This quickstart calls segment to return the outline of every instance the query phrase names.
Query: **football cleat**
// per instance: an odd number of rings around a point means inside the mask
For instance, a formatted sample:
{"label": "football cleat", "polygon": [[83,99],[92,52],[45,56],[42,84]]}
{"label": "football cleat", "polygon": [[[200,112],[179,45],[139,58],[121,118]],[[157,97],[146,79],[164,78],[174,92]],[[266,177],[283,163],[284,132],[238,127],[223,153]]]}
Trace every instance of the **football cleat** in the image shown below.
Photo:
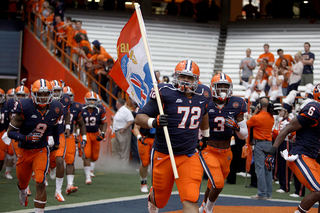
{"label": "football cleat", "polygon": [[64,192],[68,195],[77,191],[78,189],[78,187],[70,185],[68,185],[66,191]]}
{"label": "football cleat", "polygon": [[27,195],[30,196],[32,195],[30,194],[32,194],[30,189],[28,184],[27,191]]}
{"label": "football cleat", "polygon": [[90,178],[86,178],[86,185],[88,185],[92,184],[91,176]]}
{"label": "football cleat", "polygon": [[55,191],[55,198],[60,202],[64,202],[65,200],[61,193],[62,192]]}
{"label": "football cleat", "polygon": [[94,171],[90,171],[90,177],[93,178],[95,177],[94,173],[92,172]]}
{"label": "football cleat", "polygon": [[21,205],[25,207],[28,205],[28,201],[27,188],[23,190],[22,191],[19,187],[19,182],[17,182],[17,187],[19,191],[19,197]]}
{"label": "football cleat", "polygon": [[141,184],[141,192],[146,193],[148,193],[148,185],[146,184]]}
{"label": "football cleat", "polygon": [[56,178],[56,168],[50,168],[49,172],[50,176],[50,177],[52,180]]}
{"label": "football cleat", "polygon": [[212,213],[214,211],[208,211],[206,205],[203,210],[203,213]]}
{"label": "football cleat", "polygon": [[31,179],[34,180],[35,180],[35,173],[33,171],[32,174]]}
{"label": "football cleat", "polygon": [[11,172],[10,171],[6,171],[5,174],[5,179],[10,179],[10,180],[14,178],[11,176]]}
{"label": "football cleat", "polygon": [[203,213],[204,211],[204,209],[206,205],[205,201],[204,203],[203,201],[199,209],[199,213]]}
{"label": "football cleat", "polygon": [[148,207],[149,213],[158,213],[159,209],[152,203],[149,201],[148,202]]}

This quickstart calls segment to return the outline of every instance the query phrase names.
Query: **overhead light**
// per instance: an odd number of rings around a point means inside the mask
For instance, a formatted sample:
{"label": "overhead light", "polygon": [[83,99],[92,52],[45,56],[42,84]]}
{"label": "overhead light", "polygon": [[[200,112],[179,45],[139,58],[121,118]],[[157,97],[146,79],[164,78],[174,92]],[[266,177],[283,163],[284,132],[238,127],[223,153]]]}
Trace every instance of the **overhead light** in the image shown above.
{"label": "overhead light", "polygon": [[304,4],[308,4],[308,1],[303,1]]}
{"label": "overhead light", "polygon": [[[132,5],[133,3],[134,2],[125,2],[125,5]],[[139,3],[135,2],[134,3],[134,5],[137,5]]]}

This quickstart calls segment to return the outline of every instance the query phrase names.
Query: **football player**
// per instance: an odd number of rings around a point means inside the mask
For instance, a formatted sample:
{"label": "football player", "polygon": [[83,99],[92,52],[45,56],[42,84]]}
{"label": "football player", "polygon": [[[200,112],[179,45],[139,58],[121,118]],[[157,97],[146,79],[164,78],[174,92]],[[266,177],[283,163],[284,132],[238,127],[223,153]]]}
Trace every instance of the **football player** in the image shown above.
{"label": "football player", "polygon": [[104,139],[107,126],[106,113],[105,109],[98,107],[98,97],[96,93],[91,91],[86,93],[85,98],[85,105],[82,110],[82,116],[86,126],[87,143],[83,143],[79,144],[81,149],[81,153],[84,163],[84,167],[86,178],[86,184],[89,185],[92,183],[91,175],[94,177],[94,173],[90,174],[91,166],[91,162],[95,163],[94,162],[98,160],[100,148],[100,142]]}
{"label": "football player", "polygon": [[148,169],[148,165],[150,164],[150,155],[154,140],[155,136],[155,128],[150,128],[152,129],[146,128],[142,128],[138,125],[134,123],[134,128],[133,132],[136,137],[137,137],[138,143],[138,148],[140,160],[140,165],[139,169],[141,184],[140,188],[142,193],[147,193],[148,191],[147,178]]}
{"label": "football player", "polygon": [[[73,186],[74,176],[74,164],[76,149],[75,137],[72,133],[68,139],[67,137],[66,144],[65,160],[66,166],[66,170],[67,180],[68,184],[65,193],[68,194],[75,192],[79,189],[77,188],[79,187]],[[63,89],[63,95],[68,95],[70,98],[70,122],[71,124],[76,123],[79,127],[83,142],[87,140],[86,132],[86,128],[81,114],[82,108],[81,104],[77,102],[74,102],[74,92],[72,88],[66,85]],[[73,132],[73,125],[71,125],[71,132]]]}
{"label": "football player", "polygon": [[202,212],[211,213],[216,200],[218,197],[224,186],[224,181],[227,177],[230,171],[230,165],[233,157],[230,145],[230,140],[235,132],[240,139],[244,139],[248,136],[247,126],[244,117],[244,113],[247,112],[247,105],[244,99],[232,96],[232,92],[233,86],[231,78],[227,75],[223,73],[219,73],[212,78],[211,82],[212,102],[209,103],[208,110],[210,130],[210,139],[206,148],[201,152],[208,168],[205,169],[209,178],[208,177],[208,182],[204,200],[198,212]]}
{"label": "football player", "polygon": [[18,181],[19,196],[21,205],[26,206],[28,205],[27,189],[33,170],[35,172],[36,188],[36,194],[34,200],[35,212],[44,212],[46,202],[45,179],[49,163],[49,151],[47,139],[49,135],[53,135],[55,148],[58,148],[59,144],[59,137],[58,122],[63,112],[63,105],[59,102],[52,99],[52,86],[49,81],[43,79],[39,79],[32,84],[31,91],[32,99],[22,99],[16,102],[15,101],[14,111],[15,115],[11,120],[8,130],[8,137],[19,141],[19,146],[18,161],[16,166],[16,170]]}
{"label": "football player", "polygon": [[[5,177],[7,179],[14,179],[11,175],[11,171],[13,164],[14,154],[12,145],[9,143],[10,144],[5,143],[3,139],[2,138],[5,133],[6,136],[6,131],[8,127],[9,123],[9,111],[7,107],[6,99],[6,95],[2,89],[0,88],[0,138],[0,172],[4,163],[5,155],[7,154]],[[10,143],[10,138],[9,141]]]}
{"label": "football player", "polygon": [[[175,69],[172,84],[159,84],[159,91],[162,101],[164,114],[160,115],[154,91],[150,92],[150,99],[144,107],[138,113],[135,120],[137,125],[143,128],[156,128],[155,138],[151,152],[152,186],[148,198],[148,210],[153,213],[158,212],[159,208],[165,207],[170,197],[174,182],[176,183],[183,207],[183,212],[198,212],[198,203],[200,186],[202,179],[203,171],[197,150],[199,127],[202,131],[203,137],[203,149],[209,136],[209,128],[207,106],[211,100],[211,96],[209,88],[203,84],[198,84],[200,72],[198,65],[194,62],[190,60],[185,60],[178,63]],[[179,178],[175,180],[171,164],[167,144],[162,126],[167,126],[171,141],[174,157],[177,167]]]}
{"label": "football player", "polygon": [[67,95],[62,95],[62,87],[61,82],[57,81],[58,80],[54,80],[50,82],[52,86],[53,94],[53,100],[56,100],[62,103],[64,108],[63,110],[63,114],[60,118],[58,122],[59,134],[60,134],[59,138],[60,142],[59,148],[50,154],[50,165],[51,169],[50,172],[50,176],[54,176],[54,161],[55,159],[56,167],[55,171],[56,177],[56,184],[55,197],[58,201],[62,202],[66,201],[62,195],[61,190],[63,184],[64,170],[64,164],[65,150],[67,149],[66,144],[67,138],[69,138],[70,134],[71,127],[70,122],[70,112],[69,110],[71,102],[70,101],[70,97]]}
{"label": "football player", "polygon": [[313,100],[306,101],[301,107],[299,114],[294,118],[290,122],[279,134],[275,140],[273,146],[268,152],[268,156],[265,162],[267,166],[272,166],[277,150],[280,145],[290,133],[296,131],[296,140],[292,148],[289,153],[282,152],[283,158],[287,160],[289,167],[303,185],[309,189],[311,193],[304,197],[297,209],[294,213],[306,213],[316,202],[320,200],[320,169],[319,165],[316,161],[320,147],[319,139],[320,137],[320,126],[319,122],[320,116],[320,84],[317,84],[313,90]]}

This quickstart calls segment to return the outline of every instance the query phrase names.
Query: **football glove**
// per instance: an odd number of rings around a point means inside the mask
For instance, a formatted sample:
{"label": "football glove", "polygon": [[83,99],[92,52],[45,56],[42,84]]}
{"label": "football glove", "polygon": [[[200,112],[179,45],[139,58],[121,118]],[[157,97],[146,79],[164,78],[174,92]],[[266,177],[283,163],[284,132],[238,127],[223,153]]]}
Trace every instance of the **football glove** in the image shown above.
{"label": "football glove", "polygon": [[84,148],[86,146],[87,142],[86,140],[82,140],[80,143],[81,148]]}
{"label": "football glove", "polygon": [[79,143],[79,139],[78,135],[74,134],[72,135],[74,135],[75,143],[78,144]]}
{"label": "football glove", "polygon": [[206,148],[207,144],[209,140],[209,137],[203,137],[198,141],[197,148],[200,152],[201,151],[205,148]]}
{"label": "football glove", "polygon": [[138,140],[144,145],[148,145],[148,144],[144,142],[145,138],[146,137],[140,137]]}
{"label": "football glove", "polygon": [[158,115],[157,118],[154,119],[152,123],[152,126],[155,128],[159,128],[165,126],[167,126],[169,124],[167,120],[168,115],[166,114],[162,114],[164,115]]}
{"label": "football glove", "polygon": [[273,146],[272,147],[268,152],[263,151],[266,155],[265,161],[265,165],[270,172],[274,167],[275,159],[275,157],[277,152],[277,148]]}
{"label": "football glove", "polygon": [[37,130],[34,130],[26,136],[26,142],[29,142],[34,143],[40,141],[42,135],[41,133],[36,131]]}
{"label": "football glove", "polygon": [[100,133],[97,137],[97,141],[102,141],[105,137],[105,133],[104,132]]}
{"label": "football glove", "polygon": [[240,128],[238,124],[234,119],[235,118],[229,117],[227,118],[225,118],[225,126],[226,126],[234,130],[235,131],[239,132],[240,130]]}

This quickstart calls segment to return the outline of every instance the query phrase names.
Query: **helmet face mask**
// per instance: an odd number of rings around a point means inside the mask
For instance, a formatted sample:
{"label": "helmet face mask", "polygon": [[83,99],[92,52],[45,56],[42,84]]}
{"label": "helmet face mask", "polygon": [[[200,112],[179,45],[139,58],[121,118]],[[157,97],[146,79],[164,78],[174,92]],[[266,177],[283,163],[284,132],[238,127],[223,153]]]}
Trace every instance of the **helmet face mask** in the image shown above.
{"label": "helmet face mask", "polygon": [[50,82],[44,79],[40,79],[36,81],[35,81],[33,85],[32,86],[32,93],[31,91],[32,98],[35,104],[40,107],[43,108],[50,104],[51,103],[53,99],[52,96],[53,96],[52,91],[52,86]]}
{"label": "helmet face mask", "polygon": [[231,79],[228,75],[221,73],[219,73],[212,78],[210,87],[212,94],[212,96],[220,101],[224,101],[232,96],[233,86]]}
{"label": "helmet face mask", "polygon": [[6,96],[3,90],[1,88],[0,91],[0,104],[4,103],[6,99]]}
{"label": "helmet face mask", "polygon": [[86,105],[91,108],[93,108],[97,106],[99,101],[98,98],[97,94],[96,93],[91,91],[92,92],[87,92],[84,99],[85,99]]}
{"label": "helmet face mask", "polygon": [[54,80],[50,82],[52,86],[53,92],[53,99],[59,101],[60,101],[61,97],[62,99],[63,89],[61,84],[62,83],[56,80]]}
{"label": "helmet face mask", "polygon": [[14,97],[15,101],[25,98],[25,99],[28,98],[29,98],[29,89],[25,86],[22,85],[22,86],[17,87],[15,90]]}
{"label": "helmet face mask", "polygon": [[6,94],[6,99],[8,100],[14,98],[15,98],[15,90],[16,89],[12,88],[8,90]]}
{"label": "helmet face mask", "polygon": [[177,90],[181,92],[188,93],[195,92],[198,86],[200,73],[198,65],[194,62],[190,60],[187,60],[179,62],[175,69],[175,70],[172,83],[175,88],[177,88]]}

